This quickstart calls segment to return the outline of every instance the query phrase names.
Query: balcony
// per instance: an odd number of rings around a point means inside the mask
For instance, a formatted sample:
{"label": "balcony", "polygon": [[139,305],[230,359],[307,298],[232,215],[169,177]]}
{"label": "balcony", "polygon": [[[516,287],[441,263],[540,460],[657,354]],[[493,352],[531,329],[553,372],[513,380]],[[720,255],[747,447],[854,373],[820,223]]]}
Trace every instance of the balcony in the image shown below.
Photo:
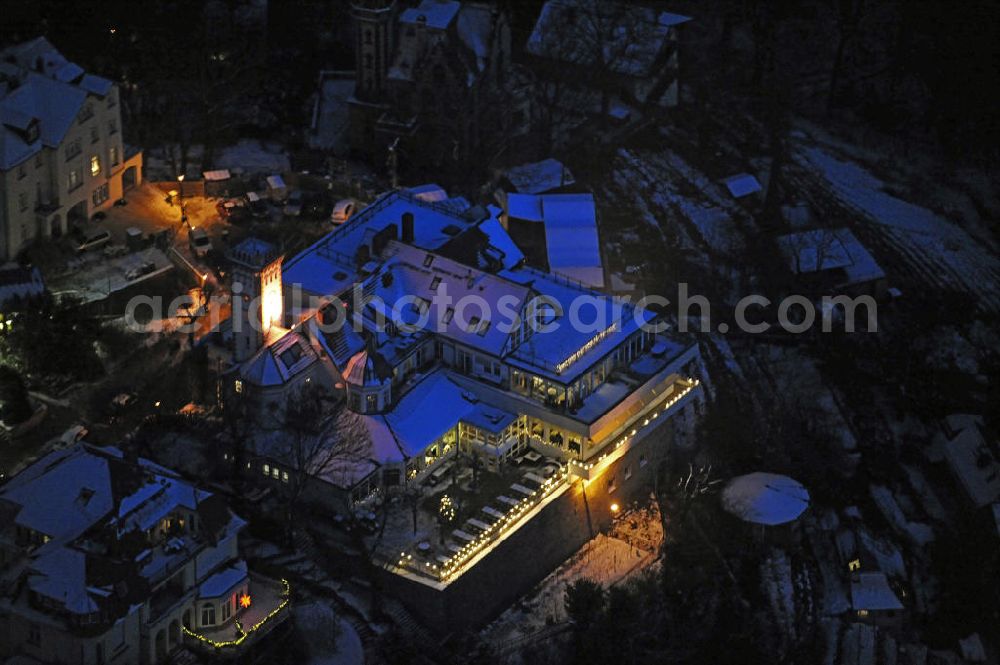
{"label": "balcony", "polygon": [[233,659],[238,657],[254,644],[270,633],[287,619],[290,600],[290,586],[286,580],[277,581],[251,573],[249,584],[249,592],[250,606],[240,610],[230,622],[210,629],[204,628],[197,632],[187,628],[183,629],[186,643],[194,648],[218,658]]}

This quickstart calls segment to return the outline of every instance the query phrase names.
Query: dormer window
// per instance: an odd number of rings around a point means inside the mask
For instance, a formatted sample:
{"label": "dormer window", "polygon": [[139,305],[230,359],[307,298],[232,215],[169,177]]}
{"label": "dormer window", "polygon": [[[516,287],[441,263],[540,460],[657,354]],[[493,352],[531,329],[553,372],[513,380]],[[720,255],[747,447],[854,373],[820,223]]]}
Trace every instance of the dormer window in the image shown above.
{"label": "dormer window", "polygon": [[29,144],[33,143],[39,140],[39,123],[37,119],[32,119],[27,126],[25,130],[25,142]]}
{"label": "dormer window", "polygon": [[453,318],[456,310],[452,307],[447,307],[443,319],[443,323],[447,325],[451,322]]}
{"label": "dormer window", "polygon": [[424,260],[423,265],[425,267],[430,267],[432,264],[434,260],[434,255],[430,254],[427,254]]}
{"label": "dormer window", "polygon": [[485,336],[485,335],[489,329],[490,325],[490,321],[486,320],[483,320],[476,331],[477,335],[481,337]]}
{"label": "dormer window", "polygon": [[436,292],[441,282],[441,278],[439,276],[435,276],[432,280],[430,287],[431,291]]}

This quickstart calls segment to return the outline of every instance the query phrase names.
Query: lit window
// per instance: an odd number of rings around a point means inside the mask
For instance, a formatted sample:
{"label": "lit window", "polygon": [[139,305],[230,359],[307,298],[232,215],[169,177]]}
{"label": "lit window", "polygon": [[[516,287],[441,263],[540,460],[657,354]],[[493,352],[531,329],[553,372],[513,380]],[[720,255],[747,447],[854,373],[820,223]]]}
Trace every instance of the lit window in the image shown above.
{"label": "lit window", "polygon": [[432,279],[432,281],[430,287],[431,291],[437,291],[439,284],[440,286],[441,278],[437,276],[436,276]]}
{"label": "lit window", "polygon": [[481,322],[476,333],[480,336],[485,336],[490,326],[490,321],[486,320]]}
{"label": "lit window", "polygon": [[243,384],[242,380],[237,379],[234,383],[234,389],[236,393],[241,394],[243,391]]}
{"label": "lit window", "polygon": [[448,324],[452,321],[455,311],[453,307],[447,307],[445,314],[443,318],[443,323]]}
{"label": "lit window", "polygon": [[101,169],[99,156],[95,155],[92,155],[90,161],[90,170],[92,176],[97,176],[100,172]]}
{"label": "lit window", "polygon": [[289,475],[287,471],[283,471],[281,475],[281,479],[283,483],[289,483]]}
{"label": "lit window", "polygon": [[855,571],[859,571],[861,567],[861,563],[859,559],[855,559],[850,561],[848,565],[849,567],[849,571],[853,572]]}
{"label": "lit window", "polygon": [[270,474],[270,469],[271,469],[270,465],[265,463],[262,468],[264,476],[265,475],[266,476]]}
{"label": "lit window", "polygon": [[119,162],[119,156],[118,150],[116,146],[112,146],[109,150],[110,156],[110,160],[112,165],[117,165]]}
{"label": "lit window", "polygon": [[279,469],[276,467],[272,467],[272,478],[277,479],[279,478]]}
{"label": "lit window", "polygon": [[430,267],[433,262],[434,258],[435,257],[431,254],[427,254],[424,260],[423,265],[425,267]]}

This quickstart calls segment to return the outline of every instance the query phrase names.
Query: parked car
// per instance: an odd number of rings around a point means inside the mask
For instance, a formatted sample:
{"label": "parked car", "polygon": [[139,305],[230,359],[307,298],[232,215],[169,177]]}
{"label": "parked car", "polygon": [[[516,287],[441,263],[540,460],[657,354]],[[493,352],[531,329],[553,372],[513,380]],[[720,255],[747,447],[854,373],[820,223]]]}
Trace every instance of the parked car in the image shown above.
{"label": "parked car", "polygon": [[356,211],[357,203],[354,199],[344,199],[339,201],[335,204],[330,218],[333,225],[340,225],[347,221]]}
{"label": "parked car", "polygon": [[249,208],[252,215],[256,217],[265,216],[268,211],[268,205],[257,192],[251,191],[246,194],[247,207]]}
{"label": "parked car", "polygon": [[204,229],[195,227],[189,233],[189,241],[191,250],[197,258],[203,258],[212,250],[212,245],[207,233]]}
{"label": "parked car", "polygon": [[238,209],[244,206],[243,201],[232,199],[226,199],[218,202],[216,205],[216,209],[221,218],[225,219],[229,217]]}
{"label": "parked car", "polygon": [[77,253],[82,253],[102,248],[109,244],[112,236],[109,230],[93,230],[82,235],[76,249]]}
{"label": "parked car", "polygon": [[295,190],[289,194],[283,207],[283,215],[291,217],[297,217],[301,215],[303,204],[303,193],[299,190]]}

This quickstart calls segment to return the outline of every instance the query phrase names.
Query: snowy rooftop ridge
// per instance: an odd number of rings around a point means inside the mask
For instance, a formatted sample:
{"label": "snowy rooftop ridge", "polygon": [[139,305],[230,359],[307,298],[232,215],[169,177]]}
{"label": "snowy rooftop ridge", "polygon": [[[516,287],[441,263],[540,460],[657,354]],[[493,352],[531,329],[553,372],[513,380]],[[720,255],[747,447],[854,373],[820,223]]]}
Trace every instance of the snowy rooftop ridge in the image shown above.
{"label": "snowy rooftop ridge", "polygon": [[[87,98],[92,95],[103,99],[113,88],[112,82],[99,76],[87,73],[78,65],[68,61],[44,36],[9,47],[0,51],[0,58],[6,78],[16,81],[16,85],[0,87],[0,152],[0,170],[6,170],[22,162],[41,150],[43,145],[51,148],[58,147],[80,112]],[[24,131],[30,121],[37,121],[39,133],[38,140],[32,140]]]}

